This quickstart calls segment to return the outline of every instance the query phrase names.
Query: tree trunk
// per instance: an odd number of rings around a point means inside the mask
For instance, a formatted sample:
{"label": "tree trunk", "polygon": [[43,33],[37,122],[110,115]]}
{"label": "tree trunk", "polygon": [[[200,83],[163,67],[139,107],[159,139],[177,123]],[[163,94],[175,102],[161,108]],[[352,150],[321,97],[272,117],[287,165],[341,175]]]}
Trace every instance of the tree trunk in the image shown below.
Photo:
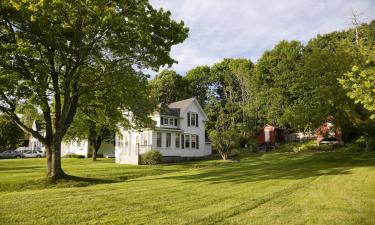
{"label": "tree trunk", "polygon": [[46,151],[47,163],[47,178],[48,178],[53,181],[66,177],[66,175],[62,168],[61,163],[61,141],[55,141],[52,146],[48,147],[47,147]]}
{"label": "tree trunk", "polygon": [[97,160],[97,151],[99,150],[94,147],[92,153],[92,160],[95,161]]}
{"label": "tree trunk", "polygon": [[50,147],[46,147],[46,151],[45,151],[47,163],[47,177],[50,177],[52,172],[51,173],[52,169],[52,156],[51,149]]}
{"label": "tree trunk", "polygon": [[102,140],[101,136],[98,136],[95,142],[94,141],[92,156],[92,160],[95,161],[97,160],[97,154],[100,148],[102,141]]}

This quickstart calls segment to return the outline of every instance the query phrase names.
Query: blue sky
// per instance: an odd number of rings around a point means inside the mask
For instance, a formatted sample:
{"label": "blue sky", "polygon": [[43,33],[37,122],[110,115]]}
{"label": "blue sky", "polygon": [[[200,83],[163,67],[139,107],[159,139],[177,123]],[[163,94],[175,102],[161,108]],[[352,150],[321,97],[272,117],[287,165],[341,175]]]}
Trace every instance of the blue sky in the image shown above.
{"label": "blue sky", "polygon": [[375,0],[259,0],[149,0],[155,8],[163,8],[171,11],[173,20],[183,20],[190,30],[188,38],[182,43],[173,47],[171,53],[172,58],[176,59],[179,63],[171,67],[183,76],[189,70],[200,65],[211,65],[225,58],[250,58],[254,63],[261,56],[263,52],[270,49],[281,40],[298,40],[304,43],[318,34],[322,34],[337,30],[342,30],[351,26],[351,9],[361,13],[360,19],[365,22],[375,19]]}

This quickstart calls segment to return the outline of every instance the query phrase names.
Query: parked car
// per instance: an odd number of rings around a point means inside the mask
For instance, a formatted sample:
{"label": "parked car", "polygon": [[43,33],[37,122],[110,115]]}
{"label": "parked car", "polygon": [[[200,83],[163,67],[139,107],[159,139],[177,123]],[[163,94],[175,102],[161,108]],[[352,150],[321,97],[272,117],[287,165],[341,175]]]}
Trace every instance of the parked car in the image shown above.
{"label": "parked car", "polygon": [[14,150],[7,150],[5,151],[0,153],[0,158],[6,159],[7,158],[22,158],[23,156],[23,154]]}
{"label": "parked car", "polygon": [[22,150],[23,157],[28,158],[38,158],[45,157],[45,155],[42,151],[38,150]]}

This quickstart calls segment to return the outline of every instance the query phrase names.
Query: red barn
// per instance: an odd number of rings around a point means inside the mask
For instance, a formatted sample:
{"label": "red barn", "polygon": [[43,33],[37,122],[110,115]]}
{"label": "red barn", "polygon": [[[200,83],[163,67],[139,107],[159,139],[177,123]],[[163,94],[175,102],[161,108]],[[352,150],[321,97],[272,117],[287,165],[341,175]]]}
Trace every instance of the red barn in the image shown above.
{"label": "red barn", "polygon": [[323,144],[333,144],[338,143],[342,141],[342,135],[341,130],[340,128],[335,126],[331,123],[329,122],[323,123],[320,127],[316,129],[316,134],[317,138],[316,140],[318,145]]}
{"label": "red barn", "polygon": [[283,129],[278,129],[268,124],[264,126],[260,132],[257,137],[257,142],[259,146],[266,144],[270,144],[274,146],[278,143],[284,142],[283,141],[284,137],[284,133]]}

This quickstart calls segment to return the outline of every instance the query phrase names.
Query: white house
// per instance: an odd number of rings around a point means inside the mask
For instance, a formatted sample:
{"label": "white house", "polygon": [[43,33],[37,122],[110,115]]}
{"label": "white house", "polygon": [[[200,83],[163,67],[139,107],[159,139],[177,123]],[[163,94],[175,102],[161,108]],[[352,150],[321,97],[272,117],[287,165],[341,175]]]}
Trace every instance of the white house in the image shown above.
{"label": "white house", "polygon": [[[63,141],[61,144],[61,155],[64,156],[68,154],[72,154],[81,155],[87,158],[91,154],[89,146],[88,140],[80,140],[76,140],[68,141]],[[102,156],[107,158],[115,156],[115,147],[113,141],[109,140],[104,140],[101,145],[98,151],[98,156]],[[38,150],[45,151],[43,144],[37,139],[30,135],[29,144],[29,149],[34,150]],[[32,128],[33,130],[37,131],[44,136],[45,132],[43,124],[39,121],[34,121]]]}
{"label": "white house", "polygon": [[153,130],[138,131],[134,130],[121,130],[116,136],[116,144],[115,148],[116,162],[124,164],[138,164],[140,155],[152,149],[160,152],[165,161],[176,161],[182,158],[202,157],[211,155],[211,144],[205,137],[205,123],[208,118],[195,97],[188,99],[172,103],[167,106],[160,112],[155,112],[150,116],[156,122],[156,128]]}

